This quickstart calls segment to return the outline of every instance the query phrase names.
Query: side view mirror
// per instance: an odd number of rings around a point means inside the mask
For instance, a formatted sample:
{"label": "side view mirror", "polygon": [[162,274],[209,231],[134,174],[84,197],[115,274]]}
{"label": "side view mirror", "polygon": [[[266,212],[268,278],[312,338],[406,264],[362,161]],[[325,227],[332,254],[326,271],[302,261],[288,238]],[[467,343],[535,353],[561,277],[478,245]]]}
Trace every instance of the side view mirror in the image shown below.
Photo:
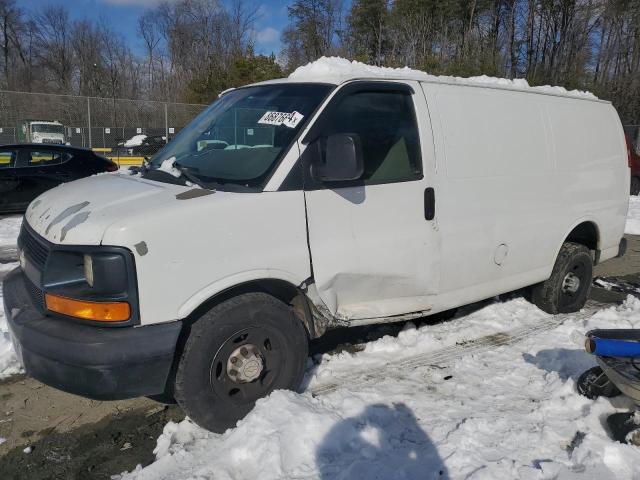
{"label": "side view mirror", "polygon": [[360,138],[357,134],[335,134],[326,138],[325,156],[319,154],[314,156],[311,167],[311,174],[316,180],[326,182],[331,182],[357,180],[361,177],[364,171],[362,148]]}

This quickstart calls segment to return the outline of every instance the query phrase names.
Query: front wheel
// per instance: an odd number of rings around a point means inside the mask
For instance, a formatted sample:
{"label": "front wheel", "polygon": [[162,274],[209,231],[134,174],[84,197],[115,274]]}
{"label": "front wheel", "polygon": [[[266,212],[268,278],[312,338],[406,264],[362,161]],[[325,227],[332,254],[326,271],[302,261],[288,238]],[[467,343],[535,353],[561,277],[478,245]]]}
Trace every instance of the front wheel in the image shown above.
{"label": "front wheel", "polygon": [[532,300],[534,304],[544,311],[551,314],[576,312],[580,310],[586,302],[592,280],[592,269],[593,261],[589,249],[583,245],[571,242],[565,242],[561,248],[553,268],[550,278],[544,282],[536,285],[532,288]]}
{"label": "front wheel", "polygon": [[248,293],[228,300],[214,307],[193,324],[178,365],[175,383],[175,398],[179,405],[194,422],[210,431],[221,432],[232,427],[252,409],[256,401],[277,389],[298,390],[303,377],[308,350],[308,340],[305,328],[286,304],[264,293]]}

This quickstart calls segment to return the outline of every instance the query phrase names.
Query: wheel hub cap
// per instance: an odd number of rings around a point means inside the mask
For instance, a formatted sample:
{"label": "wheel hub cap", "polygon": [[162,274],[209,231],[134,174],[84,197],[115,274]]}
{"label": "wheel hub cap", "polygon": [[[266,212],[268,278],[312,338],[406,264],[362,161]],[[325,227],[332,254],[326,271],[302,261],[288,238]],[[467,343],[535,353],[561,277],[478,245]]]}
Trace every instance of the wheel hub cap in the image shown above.
{"label": "wheel hub cap", "polygon": [[230,379],[237,383],[249,383],[259,378],[263,370],[264,364],[263,359],[257,347],[251,344],[246,344],[234,350],[229,357],[227,364],[227,374]]}
{"label": "wheel hub cap", "polygon": [[572,272],[569,272],[565,277],[563,281],[562,287],[562,291],[566,293],[572,293],[570,294],[576,293],[579,289],[580,285],[580,281],[579,277]]}

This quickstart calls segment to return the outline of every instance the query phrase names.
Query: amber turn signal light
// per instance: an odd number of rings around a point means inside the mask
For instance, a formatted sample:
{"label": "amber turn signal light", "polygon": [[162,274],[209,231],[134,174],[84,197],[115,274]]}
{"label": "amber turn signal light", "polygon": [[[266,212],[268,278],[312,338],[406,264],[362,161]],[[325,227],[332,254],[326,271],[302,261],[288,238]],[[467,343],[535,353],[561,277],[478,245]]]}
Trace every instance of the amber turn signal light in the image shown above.
{"label": "amber turn signal light", "polygon": [[45,296],[47,309],[53,312],[82,319],[94,321],[110,322],[127,321],[130,317],[130,307],[128,303],[124,302],[96,302],[82,301],[59,296],[46,293]]}

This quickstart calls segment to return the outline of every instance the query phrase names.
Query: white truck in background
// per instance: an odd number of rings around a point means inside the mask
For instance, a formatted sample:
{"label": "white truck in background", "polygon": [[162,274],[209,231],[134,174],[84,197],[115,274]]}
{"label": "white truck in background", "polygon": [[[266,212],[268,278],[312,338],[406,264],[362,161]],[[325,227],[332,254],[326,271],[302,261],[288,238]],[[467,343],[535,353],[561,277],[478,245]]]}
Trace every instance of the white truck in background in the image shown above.
{"label": "white truck in background", "polygon": [[14,342],[28,374],[49,385],[91,398],[108,399],[161,395],[175,400],[196,424],[222,432],[251,410],[256,400],[277,389],[298,389],[305,371],[309,338],[317,338],[329,328],[398,321],[429,315],[529,286],[533,303],[550,314],[579,311],[585,303],[592,280],[592,266],[625,253],[624,228],[628,205],[629,169],[622,126],[613,105],[592,96],[560,89],[528,87],[520,81],[487,82],[434,77],[416,71],[367,68],[337,71],[322,61],[285,79],[250,85],[226,92],[153,157],[149,167],[140,176],[100,175],[57,187],[41,195],[28,207],[19,241],[21,265],[3,280],[5,311]]}
{"label": "white truck in background", "polygon": [[31,120],[23,120],[18,126],[18,142],[23,143],[58,144],[62,145],[66,143],[65,136],[65,129],[64,125],[57,121]]}

